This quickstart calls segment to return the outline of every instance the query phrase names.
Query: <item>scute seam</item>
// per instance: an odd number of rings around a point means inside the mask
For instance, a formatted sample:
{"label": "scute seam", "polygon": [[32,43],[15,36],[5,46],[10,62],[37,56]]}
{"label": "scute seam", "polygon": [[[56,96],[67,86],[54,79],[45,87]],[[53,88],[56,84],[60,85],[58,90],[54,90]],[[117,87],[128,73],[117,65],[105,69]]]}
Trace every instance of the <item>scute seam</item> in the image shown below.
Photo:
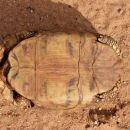
{"label": "scute seam", "polygon": [[79,95],[79,99],[78,104],[81,104],[83,99],[82,87],[81,89],[79,85],[80,85],[80,56],[81,50],[82,38],[84,37],[80,36],[79,49],[79,54],[78,67],[78,81],[77,86]]}

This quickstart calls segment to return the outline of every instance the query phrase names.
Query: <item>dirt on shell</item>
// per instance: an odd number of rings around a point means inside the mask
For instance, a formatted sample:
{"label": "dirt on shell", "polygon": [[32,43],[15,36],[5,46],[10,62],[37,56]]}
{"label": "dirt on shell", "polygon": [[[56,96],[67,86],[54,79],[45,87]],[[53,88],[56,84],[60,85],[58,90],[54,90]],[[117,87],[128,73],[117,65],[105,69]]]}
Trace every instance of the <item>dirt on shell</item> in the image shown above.
{"label": "dirt on shell", "polygon": [[[79,0],[53,0],[53,2],[46,0],[0,0],[0,36],[1,44],[4,37],[11,34],[25,30],[41,32],[44,31],[49,31],[53,32],[58,31],[71,32],[76,31],[80,32],[84,32],[88,31],[97,34],[96,32],[106,34],[111,36],[129,48],[130,44],[130,35],[129,37],[130,29],[130,1],[128,0]],[[21,108],[13,105],[7,101],[0,94],[0,130],[105,130],[130,130],[130,83],[123,84],[123,85],[101,95],[98,95],[90,105],[84,107],[67,110],[49,110],[44,108],[40,108],[36,106],[26,109]],[[130,76],[129,65],[130,62],[129,49],[127,49],[127,54],[124,61],[125,65],[124,74],[124,80],[129,80]]]}

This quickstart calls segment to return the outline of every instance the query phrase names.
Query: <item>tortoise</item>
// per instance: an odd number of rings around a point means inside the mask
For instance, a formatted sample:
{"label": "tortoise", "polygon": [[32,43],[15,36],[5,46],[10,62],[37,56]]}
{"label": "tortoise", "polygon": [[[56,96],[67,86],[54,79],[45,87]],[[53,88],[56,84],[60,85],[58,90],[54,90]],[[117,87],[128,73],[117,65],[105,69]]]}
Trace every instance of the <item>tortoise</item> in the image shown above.
{"label": "tortoise", "polygon": [[100,34],[97,35],[87,32],[83,34],[78,33],[52,32],[44,32],[39,34],[32,32],[24,31],[7,37],[3,40],[3,44],[1,44],[0,57],[1,68],[0,75],[1,78],[0,83],[0,88],[1,92],[5,97],[14,102],[16,101],[15,97],[15,93],[19,94],[22,98],[24,102],[27,106],[30,106],[30,101],[37,105],[49,108],[73,108],[77,106],[89,104],[93,99],[95,95],[106,92],[112,89],[115,84],[117,83],[120,78],[122,70],[122,64],[120,56],[121,52],[119,46],[115,40],[109,36],[104,35]]}

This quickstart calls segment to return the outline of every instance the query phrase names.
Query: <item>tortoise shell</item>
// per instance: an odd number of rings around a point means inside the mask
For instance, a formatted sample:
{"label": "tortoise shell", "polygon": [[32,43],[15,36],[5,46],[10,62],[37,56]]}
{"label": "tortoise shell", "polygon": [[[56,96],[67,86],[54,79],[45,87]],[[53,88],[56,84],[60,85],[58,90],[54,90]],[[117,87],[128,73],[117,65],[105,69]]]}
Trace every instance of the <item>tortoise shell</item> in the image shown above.
{"label": "tortoise shell", "polygon": [[8,81],[12,88],[20,94],[28,99],[29,99],[39,106],[43,106],[51,108],[54,107],[60,107],[69,108],[74,107],[80,104],[86,104],[92,101],[94,95],[105,92],[111,89],[120,77],[121,69],[121,64],[120,60],[113,50],[109,47],[105,45],[98,42],[96,36],[92,34],[88,33],[81,35],[77,33],[70,34],[64,33],[58,32],[60,33],[52,33],[40,34],[34,37],[24,40],[18,44],[15,48],[10,51],[8,59],[10,65],[10,69],[8,75]]}

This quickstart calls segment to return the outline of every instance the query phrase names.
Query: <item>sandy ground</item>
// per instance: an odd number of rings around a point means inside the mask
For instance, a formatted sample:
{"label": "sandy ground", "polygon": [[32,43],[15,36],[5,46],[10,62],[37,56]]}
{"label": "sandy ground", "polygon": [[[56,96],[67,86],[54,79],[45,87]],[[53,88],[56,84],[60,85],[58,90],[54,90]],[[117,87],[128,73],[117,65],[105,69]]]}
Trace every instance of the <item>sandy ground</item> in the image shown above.
{"label": "sandy ground", "polygon": [[[88,31],[95,33],[101,33],[106,34],[111,36],[120,42],[128,46],[130,45],[130,2],[129,0],[52,0],[56,3],[40,0],[0,0],[0,39],[2,44],[3,38],[7,35],[22,31],[23,30],[34,30],[39,32],[44,30],[53,31],[64,31],[68,32],[75,31],[83,32]],[[35,106],[33,108],[25,109],[12,105],[11,103],[3,99],[1,95],[0,102],[0,130],[130,130],[130,84],[124,84],[122,86],[104,94],[101,98],[95,100],[88,106],[71,110],[49,110]],[[129,80],[130,77],[129,60],[130,62],[129,51],[125,58],[124,80]]]}

